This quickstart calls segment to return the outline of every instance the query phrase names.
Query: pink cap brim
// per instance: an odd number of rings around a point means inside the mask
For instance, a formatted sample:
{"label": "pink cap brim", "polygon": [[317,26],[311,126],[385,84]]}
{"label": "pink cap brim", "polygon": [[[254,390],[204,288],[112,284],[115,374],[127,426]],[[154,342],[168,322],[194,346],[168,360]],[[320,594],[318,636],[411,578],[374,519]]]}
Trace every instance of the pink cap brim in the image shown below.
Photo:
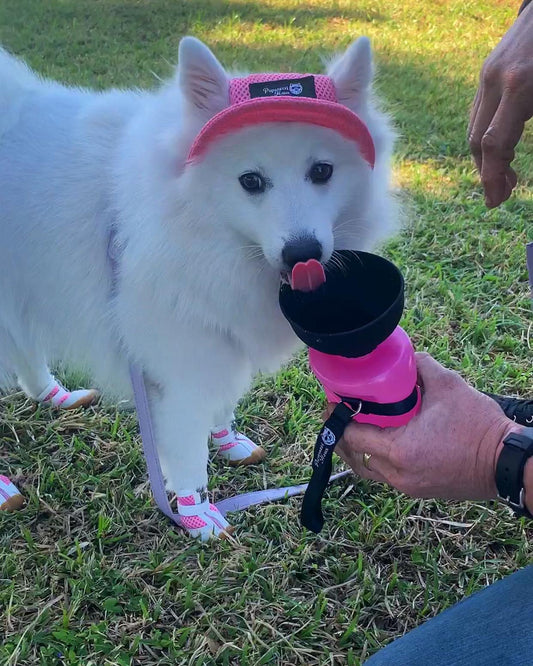
{"label": "pink cap brim", "polygon": [[217,139],[250,126],[273,122],[287,122],[306,123],[334,130],[347,139],[356,142],[362,156],[373,169],[375,161],[375,150],[372,138],[366,126],[360,118],[348,108],[339,103],[313,98],[266,97],[253,99],[237,104],[231,105],[213,117],[203,128],[197,136],[189,152],[188,162],[194,162],[203,156],[210,145]]}

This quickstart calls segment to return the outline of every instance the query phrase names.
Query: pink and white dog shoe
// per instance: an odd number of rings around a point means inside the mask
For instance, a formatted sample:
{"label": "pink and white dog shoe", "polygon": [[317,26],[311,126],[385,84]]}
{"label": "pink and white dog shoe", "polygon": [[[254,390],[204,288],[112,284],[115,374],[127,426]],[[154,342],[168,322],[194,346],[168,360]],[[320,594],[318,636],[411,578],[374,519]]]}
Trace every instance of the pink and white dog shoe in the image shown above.
{"label": "pink and white dog shoe", "polygon": [[0,475],[0,510],[12,511],[20,509],[24,503],[24,498],[8,477]]}
{"label": "pink and white dog shoe", "polygon": [[49,405],[56,408],[67,409],[74,409],[78,407],[87,407],[94,403],[99,398],[99,394],[95,389],[68,391],[53,377],[48,385],[36,399],[40,403]]}
{"label": "pink and white dog shoe", "polygon": [[202,541],[206,541],[213,537],[217,537],[222,539],[226,538],[235,530],[225,519],[216,507],[208,501],[207,490],[197,491],[192,491],[182,490],[177,497],[177,511],[180,517],[180,525],[193,537],[199,537]]}
{"label": "pink and white dog shoe", "polygon": [[212,442],[218,447],[218,455],[222,456],[231,466],[240,466],[260,463],[266,455],[265,449],[253,443],[249,438],[242,434],[237,432],[231,427],[225,427],[221,426],[215,428],[211,433]]}

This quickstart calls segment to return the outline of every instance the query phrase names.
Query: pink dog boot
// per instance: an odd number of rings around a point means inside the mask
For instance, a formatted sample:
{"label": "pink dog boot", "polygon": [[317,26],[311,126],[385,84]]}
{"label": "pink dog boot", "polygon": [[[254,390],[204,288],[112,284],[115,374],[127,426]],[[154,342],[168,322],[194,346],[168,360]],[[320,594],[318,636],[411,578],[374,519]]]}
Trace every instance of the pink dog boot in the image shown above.
{"label": "pink dog boot", "polygon": [[53,376],[48,385],[36,399],[38,402],[49,405],[56,408],[67,409],[74,409],[78,407],[87,407],[94,403],[99,398],[99,394],[95,389],[69,391],[62,386]]}
{"label": "pink dog boot", "polygon": [[18,490],[8,477],[0,475],[0,511],[3,510],[10,511],[19,510],[23,505],[25,500]]}
{"label": "pink dog boot", "polygon": [[217,537],[223,539],[227,538],[234,530],[214,505],[209,502],[206,489],[199,491],[195,491],[181,490],[177,498],[177,511],[180,517],[180,524],[192,537],[199,538],[203,541],[207,541],[212,537]]}
{"label": "pink dog boot", "polygon": [[218,455],[222,456],[231,466],[238,466],[256,464],[263,460],[266,455],[265,450],[261,447],[254,444],[249,438],[242,434],[235,431],[232,426],[218,426],[212,430],[211,435],[212,442],[218,447]]}

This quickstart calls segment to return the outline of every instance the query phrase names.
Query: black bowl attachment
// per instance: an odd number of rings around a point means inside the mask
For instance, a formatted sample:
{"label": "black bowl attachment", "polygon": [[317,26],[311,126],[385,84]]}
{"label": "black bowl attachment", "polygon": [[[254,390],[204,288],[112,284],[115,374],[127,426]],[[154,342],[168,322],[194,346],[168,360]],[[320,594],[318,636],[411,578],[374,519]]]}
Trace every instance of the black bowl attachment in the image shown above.
{"label": "black bowl attachment", "polygon": [[308,346],[320,352],[352,358],[363,356],[371,352],[393,332],[401,318],[404,306],[404,282],[402,274],[393,263],[377,255],[365,252],[341,250],[335,252],[326,269],[326,282],[314,291],[306,292],[294,290],[287,284],[282,285],[279,296],[281,310],[298,337]]}

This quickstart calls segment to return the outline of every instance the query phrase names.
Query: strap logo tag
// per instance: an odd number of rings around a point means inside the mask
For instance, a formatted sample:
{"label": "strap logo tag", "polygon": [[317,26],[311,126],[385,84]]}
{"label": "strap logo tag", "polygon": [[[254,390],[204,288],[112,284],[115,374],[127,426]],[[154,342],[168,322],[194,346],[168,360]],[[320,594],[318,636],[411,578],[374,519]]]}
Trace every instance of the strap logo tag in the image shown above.
{"label": "strap logo tag", "polygon": [[322,433],[322,442],[327,446],[335,446],[336,442],[336,437],[335,435],[330,428],[326,427],[324,427]]}
{"label": "strap logo tag", "polygon": [[313,76],[307,76],[296,79],[290,79],[260,82],[253,83],[249,84],[250,99],[260,97],[297,97],[317,98],[315,84],[315,80]]}
{"label": "strap logo tag", "polygon": [[321,507],[321,503],[324,492],[331,476],[333,451],[338,441],[342,436],[347,425],[351,420],[356,412],[350,407],[342,403],[338,403],[318,434],[315,445],[312,463],[312,475],[304,496],[301,513],[301,521],[304,526],[316,533],[320,532],[323,526],[324,519]]}

